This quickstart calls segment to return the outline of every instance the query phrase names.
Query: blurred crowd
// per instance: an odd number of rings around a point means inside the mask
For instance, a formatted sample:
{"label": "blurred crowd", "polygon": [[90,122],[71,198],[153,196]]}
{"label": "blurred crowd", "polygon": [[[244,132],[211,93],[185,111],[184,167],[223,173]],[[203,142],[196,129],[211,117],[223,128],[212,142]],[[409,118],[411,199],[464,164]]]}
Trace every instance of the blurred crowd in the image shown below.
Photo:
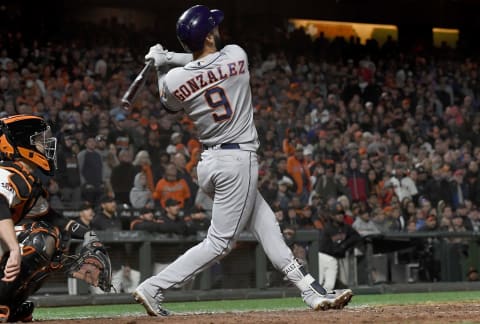
{"label": "blurred crowd", "polygon": [[[340,223],[350,226],[360,235],[398,231],[478,231],[480,224],[480,120],[479,107],[480,83],[478,58],[467,56],[446,47],[432,51],[402,51],[391,38],[381,45],[373,40],[361,45],[357,39],[311,39],[300,29],[292,33],[275,35],[264,48],[257,42],[241,40],[249,55],[255,119],[261,142],[259,189],[274,210],[282,229],[318,229],[325,232],[327,227]],[[157,225],[142,227],[154,231],[184,233],[207,228],[212,204],[211,198],[198,190],[196,168],[202,149],[191,121],[181,114],[173,115],[166,113],[159,104],[156,77],[152,72],[130,111],[121,108],[120,99],[141,68],[144,54],[141,49],[109,44],[90,46],[85,41],[57,42],[28,41],[19,33],[3,33],[0,39],[0,116],[31,112],[43,116],[51,123],[53,133],[58,139],[57,174],[48,180],[51,202],[54,208],[88,211],[92,227],[98,229],[136,229],[146,222]],[[139,210],[141,215],[129,224],[115,223],[116,208],[111,205]]]}

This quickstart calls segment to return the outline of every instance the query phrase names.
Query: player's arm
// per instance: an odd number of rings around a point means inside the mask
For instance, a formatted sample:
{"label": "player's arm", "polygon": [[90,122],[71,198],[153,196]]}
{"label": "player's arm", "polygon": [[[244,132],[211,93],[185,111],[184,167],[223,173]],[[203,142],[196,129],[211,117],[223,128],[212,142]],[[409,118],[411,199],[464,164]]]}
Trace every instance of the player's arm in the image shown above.
{"label": "player's arm", "polygon": [[145,61],[152,60],[154,61],[154,64],[158,71],[159,70],[168,71],[170,68],[183,66],[192,61],[193,59],[193,55],[189,53],[178,53],[170,51],[164,49],[162,45],[157,44],[149,48],[149,52],[145,56]]}
{"label": "player's arm", "polygon": [[70,234],[72,238],[80,239],[84,239],[85,234],[91,230],[75,220],[69,219],[65,217],[51,208],[49,208],[46,214],[41,218],[45,221],[52,225],[56,226],[62,231],[66,232]]}
{"label": "player's arm", "polygon": [[170,93],[166,80],[166,74],[174,67],[183,66],[190,62],[193,58],[192,54],[170,52],[165,49],[159,44],[151,47],[149,51],[145,56],[145,61],[153,60],[157,73],[159,94],[161,103],[166,112],[174,114],[182,110],[181,103]]}
{"label": "player's arm", "polygon": [[8,203],[4,197],[0,197],[0,239],[4,244],[9,251],[9,255],[4,271],[2,281],[9,282],[14,281],[20,271],[21,261],[21,254],[20,247],[18,243],[10,210]]}

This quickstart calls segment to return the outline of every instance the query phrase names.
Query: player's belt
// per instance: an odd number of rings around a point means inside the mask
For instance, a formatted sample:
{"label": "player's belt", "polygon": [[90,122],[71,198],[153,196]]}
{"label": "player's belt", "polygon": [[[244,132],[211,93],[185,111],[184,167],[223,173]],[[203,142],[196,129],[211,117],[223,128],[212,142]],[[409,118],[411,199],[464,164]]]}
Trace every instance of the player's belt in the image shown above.
{"label": "player's belt", "polygon": [[224,143],[220,144],[210,146],[204,145],[203,144],[203,148],[204,150],[215,149],[240,149],[240,145],[237,143]]}

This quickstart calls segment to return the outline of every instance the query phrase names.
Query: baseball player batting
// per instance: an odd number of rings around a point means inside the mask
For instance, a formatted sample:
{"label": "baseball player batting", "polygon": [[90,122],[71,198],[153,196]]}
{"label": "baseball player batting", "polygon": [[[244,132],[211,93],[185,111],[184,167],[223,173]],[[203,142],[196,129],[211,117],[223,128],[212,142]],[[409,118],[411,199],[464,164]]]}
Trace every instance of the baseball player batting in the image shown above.
{"label": "baseball player batting", "polygon": [[178,19],[176,29],[178,38],[185,50],[193,55],[168,52],[160,45],[153,46],[145,57],[146,61],[153,59],[158,70],[164,70],[166,66],[178,66],[169,70],[165,75],[159,74],[159,86],[161,102],[167,111],[175,113],[182,110],[194,121],[203,150],[197,169],[199,186],[213,197],[212,221],[206,237],[202,242],[187,251],[161,272],[141,283],[132,294],[135,300],[143,305],[150,316],[164,316],[170,313],[162,306],[164,291],[178,284],[184,283],[216,261],[227,255],[243,230],[249,230],[262,245],[273,265],[298,287],[305,303],[314,310],[341,309],[349,302],[353,295],[350,289],[327,292],[296,260],[284,241],[272,210],[257,189],[258,171],[257,150],[259,146],[257,133],[254,123],[247,55],[243,49],[236,45],[221,46],[218,28],[224,16],[221,10],[211,10],[205,6],[197,5],[186,10]]}

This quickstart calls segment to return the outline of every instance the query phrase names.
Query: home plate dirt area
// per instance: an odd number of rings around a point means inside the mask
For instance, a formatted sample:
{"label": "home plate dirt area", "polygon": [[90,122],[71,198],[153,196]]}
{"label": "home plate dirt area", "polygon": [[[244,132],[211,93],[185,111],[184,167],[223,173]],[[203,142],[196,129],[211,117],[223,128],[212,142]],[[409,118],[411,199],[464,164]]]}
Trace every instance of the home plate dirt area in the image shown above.
{"label": "home plate dirt area", "polygon": [[167,317],[131,316],[125,317],[101,318],[50,320],[34,321],[40,323],[97,323],[128,324],[161,323],[183,323],[187,324],[197,323],[214,324],[223,323],[227,324],[262,323],[293,323],[297,324],[318,323],[434,323],[480,323],[480,297],[479,301],[471,302],[445,303],[424,303],[416,305],[360,306],[348,306],[342,310],[319,311],[301,310],[262,312],[243,312],[187,314],[177,314]]}

